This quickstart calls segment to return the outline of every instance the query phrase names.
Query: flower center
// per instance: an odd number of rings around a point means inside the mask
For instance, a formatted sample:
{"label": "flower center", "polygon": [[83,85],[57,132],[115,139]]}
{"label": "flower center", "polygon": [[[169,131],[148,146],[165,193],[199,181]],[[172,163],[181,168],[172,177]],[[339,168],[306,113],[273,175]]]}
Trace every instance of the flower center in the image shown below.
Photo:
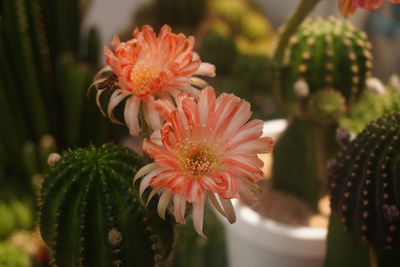
{"label": "flower center", "polygon": [[151,79],[157,77],[159,73],[159,70],[153,66],[151,66],[147,64],[141,64],[137,66],[136,66],[131,70],[130,74],[130,78],[132,82],[132,91],[136,94],[144,94],[148,92],[150,88],[149,87],[149,83]]}
{"label": "flower center", "polygon": [[204,142],[190,140],[181,145],[178,146],[179,154],[179,162],[182,169],[192,176],[200,176],[209,174],[217,165],[217,158],[214,150],[210,147]]}

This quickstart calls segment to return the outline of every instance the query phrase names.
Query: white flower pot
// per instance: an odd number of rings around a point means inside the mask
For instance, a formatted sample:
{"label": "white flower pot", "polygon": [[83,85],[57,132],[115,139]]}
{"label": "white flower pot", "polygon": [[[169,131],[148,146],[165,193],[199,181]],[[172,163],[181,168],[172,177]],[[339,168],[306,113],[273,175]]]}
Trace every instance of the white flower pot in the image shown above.
{"label": "white flower pot", "polygon": [[[229,267],[322,267],[325,253],[327,228],[296,227],[280,223],[261,216],[250,208],[241,204],[237,201],[233,202],[237,217],[237,222],[231,225],[224,220],[226,224],[227,243],[229,262]],[[286,121],[282,120],[274,120],[264,124],[264,133],[274,138],[286,128]]]}
{"label": "white flower pot", "polygon": [[325,253],[327,229],[323,228],[295,227],[276,222],[270,219],[264,218],[250,208],[240,205],[236,200],[234,204],[237,216],[237,220],[235,224],[230,225],[226,222],[226,230],[229,266],[233,267],[322,267]]}

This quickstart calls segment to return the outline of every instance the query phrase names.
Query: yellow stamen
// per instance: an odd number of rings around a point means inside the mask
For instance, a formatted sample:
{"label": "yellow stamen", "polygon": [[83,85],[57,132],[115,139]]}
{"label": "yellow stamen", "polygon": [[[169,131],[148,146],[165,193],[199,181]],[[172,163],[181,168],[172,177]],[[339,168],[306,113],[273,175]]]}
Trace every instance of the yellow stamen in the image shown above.
{"label": "yellow stamen", "polygon": [[131,70],[130,75],[130,79],[132,80],[133,86],[132,86],[134,93],[138,94],[142,94],[147,92],[149,90],[148,87],[149,83],[151,79],[157,77],[159,73],[159,70],[153,66],[151,66],[147,64],[141,64],[137,66],[136,66]]}
{"label": "yellow stamen", "polygon": [[188,140],[178,146],[178,151],[179,162],[182,169],[188,173],[192,177],[200,176],[209,174],[217,165],[217,159],[215,151],[210,147],[206,143],[193,140]]}

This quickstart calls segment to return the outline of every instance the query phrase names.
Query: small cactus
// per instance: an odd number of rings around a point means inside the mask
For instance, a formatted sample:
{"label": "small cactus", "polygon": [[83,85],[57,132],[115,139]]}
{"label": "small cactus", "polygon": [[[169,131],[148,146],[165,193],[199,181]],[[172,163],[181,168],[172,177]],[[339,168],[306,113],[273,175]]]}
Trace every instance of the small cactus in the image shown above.
{"label": "small cactus", "polygon": [[343,115],[346,110],[346,101],[340,92],[337,91],[330,88],[326,88],[318,91],[310,97],[309,105],[308,109],[311,117],[312,117],[317,121],[323,123],[329,122],[336,121]]}
{"label": "small cactus", "polygon": [[400,110],[400,92],[395,88],[389,85],[388,85],[386,90],[383,94],[379,94],[373,91],[367,90],[363,93],[358,102],[353,105],[348,112],[344,117],[340,119],[339,123],[341,127],[353,133],[358,134],[365,128],[367,124],[386,114],[390,114],[399,110]]}
{"label": "small cactus", "polygon": [[171,246],[172,240],[162,240],[163,236],[172,236],[172,230],[171,225],[154,216],[147,214],[144,208],[136,199],[136,190],[132,186],[132,180],[137,170],[143,163],[137,155],[128,149],[110,145],[104,145],[99,148],[92,146],[86,149],[79,149],[67,153],[56,163],[47,176],[42,188],[41,201],[40,230],[43,238],[52,251],[53,262],[58,266],[152,266],[156,263],[163,263],[167,255],[163,252],[171,250],[160,246]]}
{"label": "small cactus", "polygon": [[287,64],[284,70],[284,85],[283,98],[287,103],[290,109],[298,115],[303,114],[303,107],[302,103],[307,103],[308,98],[299,98],[293,88],[296,82],[303,79],[307,84],[309,88],[309,96],[312,96],[316,91],[327,88],[332,88],[342,94],[345,97],[347,105],[358,97],[364,88],[366,79],[370,74],[370,70],[372,63],[371,45],[368,41],[365,33],[356,29],[348,22],[343,22],[333,18],[326,20],[319,19],[313,20],[306,20],[300,27],[295,35],[291,38],[287,53]]}
{"label": "small cactus", "polygon": [[368,243],[376,248],[400,248],[400,196],[398,188],[400,181],[399,175],[400,165],[398,160],[400,153],[399,147],[400,143],[400,113],[394,113],[390,115],[386,115],[371,123],[333,160],[329,164],[329,175],[332,210],[339,216],[346,229],[354,234],[363,241]]}

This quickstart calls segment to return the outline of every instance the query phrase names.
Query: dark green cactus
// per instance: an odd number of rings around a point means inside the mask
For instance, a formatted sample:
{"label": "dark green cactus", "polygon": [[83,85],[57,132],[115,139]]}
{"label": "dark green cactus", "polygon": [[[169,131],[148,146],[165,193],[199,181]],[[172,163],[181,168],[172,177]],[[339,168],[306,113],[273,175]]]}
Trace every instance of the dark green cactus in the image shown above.
{"label": "dark green cactus", "polygon": [[210,24],[208,30],[204,35],[201,42],[200,50],[200,54],[203,61],[210,62],[216,66],[218,73],[225,74],[230,71],[233,66],[238,54],[237,48],[233,39],[231,31],[229,24],[222,20],[217,19]]}
{"label": "dark green cactus", "polygon": [[329,175],[331,194],[331,206],[334,213],[338,214],[346,229],[356,235],[360,239],[376,248],[400,248],[400,192],[398,188],[400,181],[399,175],[400,167],[399,161],[400,129],[400,113],[395,113],[391,115],[386,115],[371,123],[342,151],[336,159],[330,162]]}
{"label": "dark green cactus", "polygon": [[[333,17],[328,20],[317,19],[315,20],[306,20],[300,27],[297,32],[291,39],[286,54],[287,63],[284,69],[283,76],[284,89],[282,93],[283,99],[291,114],[302,116],[307,107],[308,97],[313,95],[316,91],[327,88],[331,88],[341,93],[345,97],[347,105],[357,98],[365,87],[365,80],[370,74],[370,70],[372,63],[371,45],[366,38],[366,34],[356,29],[348,22],[339,21]],[[296,83],[301,80],[306,82],[308,91],[305,95],[297,92]]]}
{"label": "dark green cactus", "polygon": [[[22,147],[29,141],[37,146],[43,136],[49,134],[53,136],[58,147],[63,150],[69,147],[83,146],[91,142],[98,144],[104,142],[109,134],[106,120],[99,117],[99,111],[94,103],[83,105],[86,98],[85,94],[93,76],[94,71],[93,64],[96,64],[99,46],[96,31],[92,29],[88,37],[80,33],[81,17],[80,0],[67,1],[63,0],[0,0],[0,74],[0,119],[8,127],[3,127],[0,142],[1,153],[8,156],[0,156],[0,178],[10,182],[3,182],[9,187],[21,187],[20,191],[27,192],[32,174],[31,169],[20,168],[20,162],[26,161],[25,152]],[[39,168],[39,173],[44,170]]]}
{"label": "dark green cactus", "polygon": [[138,199],[136,191],[132,186],[132,179],[139,167],[143,165],[142,160],[133,152],[127,149],[111,145],[104,145],[99,148],[92,146],[86,149],[80,149],[66,153],[55,165],[48,175],[43,185],[41,197],[42,201],[40,220],[40,228],[42,237],[51,248],[54,262],[57,266],[150,266],[163,263],[170,250],[172,242],[172,230],[171,225],[152,215],[147,213]]}
{"label": "dark green cactus", "polygon": [[206,13],[207,9],[207,0],[155,0],[157,16],[162,24],[168,24],[172,26],[182,26],[189,27],[192,29],[197,26],[199,22],[203,19]]}

